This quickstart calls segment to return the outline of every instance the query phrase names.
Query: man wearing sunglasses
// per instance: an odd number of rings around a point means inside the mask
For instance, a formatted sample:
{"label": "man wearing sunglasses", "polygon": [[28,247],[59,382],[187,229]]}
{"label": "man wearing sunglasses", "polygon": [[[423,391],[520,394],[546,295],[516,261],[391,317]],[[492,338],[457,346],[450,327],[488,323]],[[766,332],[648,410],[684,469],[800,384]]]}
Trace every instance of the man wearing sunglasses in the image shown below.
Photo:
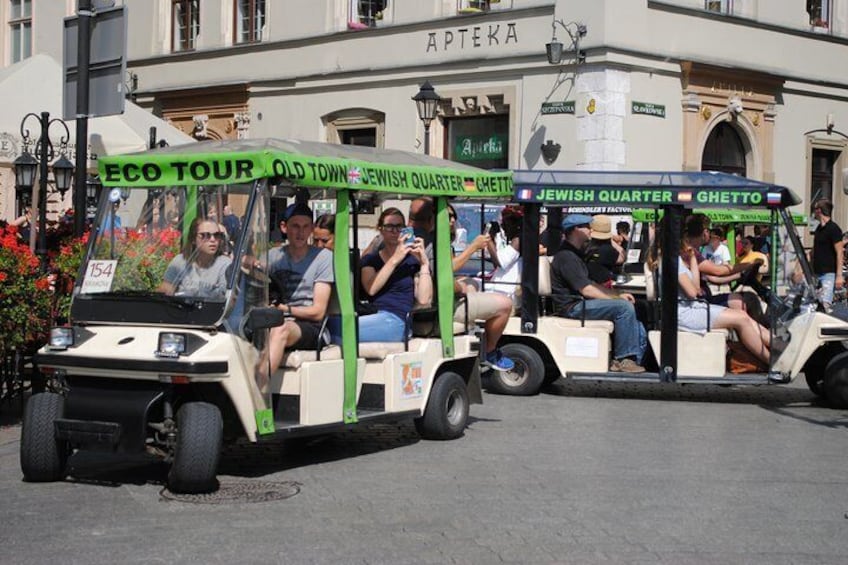
{"label": "man wearing sunglasses", "polygon": [[288,208],[285,219],[288,245],[277,249],[273,255],[269,255],[269,276],[277,287],[279,299],[275,306],[289,316],[284,324],[271,329],[269,339],[269,367],[272,374],[279,366],[287,349],[315,349],[320,343],[329,344],[329,335],[322,335],[321,326],[326,313],[334,280],[332,252],[308,244],[314,228],[312,210],[305,204],[300,203]]}

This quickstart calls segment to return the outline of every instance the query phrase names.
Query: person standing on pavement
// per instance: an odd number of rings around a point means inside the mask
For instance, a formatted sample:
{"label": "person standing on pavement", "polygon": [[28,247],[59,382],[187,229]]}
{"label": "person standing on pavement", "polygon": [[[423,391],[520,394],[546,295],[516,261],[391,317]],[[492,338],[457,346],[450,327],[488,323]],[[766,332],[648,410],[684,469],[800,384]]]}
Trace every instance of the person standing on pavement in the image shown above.
{"label": "person standing on pavement", "polygon": [[841,228],[832,220],[833,204],[828,198],[818,199],[814,205],[814,211],[815,217],[819,224],[814,233],[814,241],[812,250],[811,265],[814,273],[821,283],[821,301],[827,311],[831,310],[833,302],[834,290],[843,288],[844,284],[843,271],[843,252],[844,246]]}
{"label": "person standing on pavement", "polygon": [[[591,320],[608,320],[614,323],[614,334],[613,359],[609,371],[618,372],[640,373],[646,371],[640,363],[647,347],[645,327],[638,321],[634,307],[635,299],[630,293],[621,293],[592,282],[584,258],[584,249],[591,236],[592,217],[581,214],[570,214],[562,222],[564,241],[561,249],[553,258],[551,269],[552,296],[557,315],[573,319],[585,318]],[[575,298],[579,293],[585,300]]]}

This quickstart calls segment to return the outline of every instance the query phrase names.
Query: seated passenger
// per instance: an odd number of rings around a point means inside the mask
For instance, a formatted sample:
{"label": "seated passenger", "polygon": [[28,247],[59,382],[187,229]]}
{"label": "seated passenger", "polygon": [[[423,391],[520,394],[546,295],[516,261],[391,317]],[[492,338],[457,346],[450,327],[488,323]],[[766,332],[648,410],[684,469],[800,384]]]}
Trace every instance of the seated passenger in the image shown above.
{"label": "seated passenger", "polygon": [[697,260],[701,279],[699,283],[701,297],[711,303],[739,310],[744,309],[744,303],[740,294],[736,293],[725,293],[713,295],[708,283],[719,285],[725,284],[739,279],[742,273],[755,265],[749,264],[740,264],[732,265],[728,263],[719,265],[705,258],[698,250],[709,241],[711,220],[704,214],[696,213],[691,215],[686,219],[684,229],[685,243],[688,247],[692,248]]}
{"label": "seated passenger", "polygon": [[219,299],[223,299],[226,291],[227,277],[227,269],[231,262],[230,258],[223,256],[223,246],[225,235],[219,228],[217,222],[196,217],[191,224],[186,242],[181,252],[172,259],[165,272],[163,281],[159,287],[159,291],[169,295],[180,295]]}
{"label": "seated passenger", "polygon": [[326,313],[334,280],[332,252],[312,246],[308,243],[313,231],[312,210],[304,204],[297,204],[286,211],[286,230],[288,245],[275,249],[272,262],[270,252],[268,276],[278,288],[279,296],[275,302],[275,306],[289,316],[283,325],[272,328],[269,335],[269,365],[263,365],[261,372],[268,366],[273,373],[280,365],[286,349],[315,349],[327,340],[321,334],[321,327]]}
{"label": "seated passenger", "polygon": [[[715,328],[731,329],[735,331],[745,348],[768,366],[769,360],[769,346],[770,340],[769,331],[755,321],[744,311],[717,305],[692,301],[700,296],[700,285],[699,266],[695,250],[684,242],[678,258],[678,276],[679,296],[681,300],[678,304],[678,325],[681,330],[702,333]],[[709,327],[707,327],[707,308],[709,308]]]}
{"label": "seated passenger", "polygon": [[755,238],[751,236],[746,236],[742,238],[742,252],[737,259],[737,264],[746,264],[756,262],[760,264],[758,271],[757,280],[761,282],[763,274],[767,274],[769,270],[768,256],[761,252],[755,250]]}
{"label": "seated passenger", "polygon": [[486,285],[486,289],[508,295],[513,302],[515,307],[519,306],[517,296],[520,292],[522,265],[520,253],[520,244],[522,213],[520,207],[506,206],[501,213],[501,230],[496,234],[494,247],[496,251],[492,257],[496,264],[496,268],[491,277],[491,284]]}
{"label": "seated passenger", "polygon": [[617,243],[613,239],[611,219],[607,215],[599,214],[593,217],[590,227],[591,231],[591,239],[586,248],[585,255],[590,278],[595,282],[607,288],[612,288],[616,272],[624,262],[625,256],[624,249]]}
{"label": "seated passenger", "polygon": [[335,215],[327,213],[318,217],[313,228],[313,245],[319,248],[324,248],[333,251],[334,247],[334,237]]}
{"label": "seated passenger", "polygon": [[[618,292],[595,283],[589,278],[588,269],[584,259],[584,249],[590,238],[592,217],[581,214],[570,214],[563,220],[562,227],[564,238],[561,250],[553,257],[551,269],[552,297],[557,315],[573,319],[608,320],[614,323],[613,359],[609,371],[639,373],[646,371],[640,363],[647,346],[647,337],[644,327],[637,319],[634,306],[635,300],[631,294]],[[581,300],[576,295],[582,296],[585,300]]]}
{"label": "seated passenger", "polygon": [[[410,241],[408,235],[401,235],[401,231],[406,226],[403,214],[398,208],[386,208],[380,215],[377,228],[382,236],[382,246],[372,253],[364,255],[361,260],[361,277],[362,287],[367,294],[370,302],[377,309],[376,313],[358,317],[359,342],[402,342],[407,335],[407,317],[416,303],[428,305],[432,298],[432,278],[423,240],[417,237]],[[340,320],[334,316],[329,322],[331,334],[335,343],[341,343]]]}
{"label": "seated passenger", "polygon": [[[514,368],[513,360],[503,355],[498,345],[513,310],[513,302],[507,295],[497,292],[480,292],[474,284],[465,282],[464,277],[455,281],[455,291],[464,294],[466,304],[456,304],[453,321],[464,324],[472,323],[476,320],[484,320],[484,325],[486,337],[484,366],[498,371],[507,372]],[[461,269],[474,253],[486,248],[493,257],[496,255],[491,237],[487,234],[480,234],[460,253],[452,258],[452,268],[455,273]],[[434,227],[434,217],[432,201],[426,198],[419,198],[412,205],[418,204],[415,227],[432,234]],[[447,210],[455,223],[456,210],[450,205]]]}

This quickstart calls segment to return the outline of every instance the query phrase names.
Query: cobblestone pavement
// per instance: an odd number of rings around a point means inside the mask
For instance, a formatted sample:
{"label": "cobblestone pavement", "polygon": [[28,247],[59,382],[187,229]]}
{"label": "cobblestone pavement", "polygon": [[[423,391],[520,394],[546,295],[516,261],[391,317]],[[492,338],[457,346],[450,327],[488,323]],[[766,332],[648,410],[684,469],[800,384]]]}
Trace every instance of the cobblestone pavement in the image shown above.
{"label": "cobblestone pavement", "polygon": [[72,478],[53,484],[23,484],[18,464],[19,428],[8,414],[0,418],[0,493],[3,515],[0,525],[0,563],[406,563],[769,564],[843,564],[848,557],[848,411],[820,407],[802,383],[784,387],[741,387],[577,384],[561,382],[536,397],[520,398],[485,395],[485,405],[472,408],[472,422],[464,437],[452,442],[420,441],[410,424],[380,425],[296,443],[250,446],[241,444],[227,449],[221,469],[224,486],[277,483],[297,494],[272,502],[204,504],[178,502],[160,497],[166,469],[150,461],[78,454],[72,458]]}

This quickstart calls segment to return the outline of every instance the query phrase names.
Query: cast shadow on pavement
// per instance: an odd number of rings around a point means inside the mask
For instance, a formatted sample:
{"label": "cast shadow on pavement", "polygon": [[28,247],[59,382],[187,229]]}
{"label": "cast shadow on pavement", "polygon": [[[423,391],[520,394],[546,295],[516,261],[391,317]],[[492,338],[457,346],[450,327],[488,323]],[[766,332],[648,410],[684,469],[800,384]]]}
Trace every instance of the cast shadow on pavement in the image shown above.
{"label": "cast shadow on pavement", "polygon": [[806,387],[775,385],[723,385],[656,383],[626,383],[605,381],[599,382],[561,379],[543,389],[543,393],[561,396],[611,398],[670,401],[709,402],[736,404],[752,404],[767,407],[803,404],[810,405],[819,401]]}

